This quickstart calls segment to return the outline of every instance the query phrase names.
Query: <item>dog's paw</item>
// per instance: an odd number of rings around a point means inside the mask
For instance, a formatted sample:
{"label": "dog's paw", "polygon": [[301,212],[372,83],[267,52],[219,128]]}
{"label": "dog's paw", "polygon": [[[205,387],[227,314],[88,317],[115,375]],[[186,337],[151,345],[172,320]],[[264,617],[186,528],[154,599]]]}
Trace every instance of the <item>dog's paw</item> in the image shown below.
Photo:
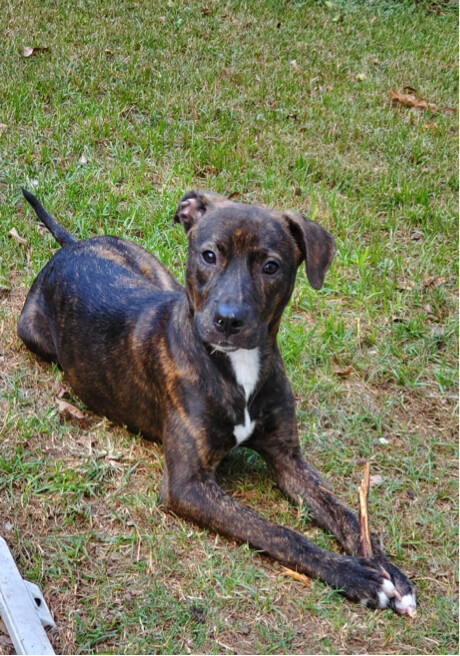
{"label": "dog's paw", "polygon": [[385,561],[385,566],[379,562],[371,559],[357,558],[346,558],[347,562],[342,564],[346,566],[346,573],[343,567],[340,576],[341,581],[338,586],[344,595],[351,600],[362,604],[373,609],[381,609],[390,608],[399,614],[405,614],[413,617],[416,613],[416,602],[414,588],[407,578],[395,567],[389,561]]}
{"label": "dog's paw", "polygon": [[407,615],[411,617],[415,617],[417,610],[415,587],[403,573],[389,561],[385,558],[384,560],[378,560],[378,564],[387,581],[393,585],[395,592],[388,604],[396,613],[403,615]]}

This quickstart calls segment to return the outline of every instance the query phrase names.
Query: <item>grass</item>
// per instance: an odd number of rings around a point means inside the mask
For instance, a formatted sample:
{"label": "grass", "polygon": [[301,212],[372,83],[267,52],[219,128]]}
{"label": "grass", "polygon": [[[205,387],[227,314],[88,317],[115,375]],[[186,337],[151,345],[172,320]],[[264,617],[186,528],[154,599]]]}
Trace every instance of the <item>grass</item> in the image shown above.
{"label": "grass", "polygon": [[[176,2],[24,2],[3,4],[2,17],[5,26],[0,72],[0,371],[0,527],[24,576],[40,584],[59,626],[51,638],[58,653],[319,653],[458,654],[457,581],[458,534],[457,435],[457,114],[457,23],[454,2],[364,1]],[[302,270],[280,331],[280,343],[298,402],[299,425],[305,450],[349,506],[355,506],[362,461],[367,460],[383,481],[371,491],[371,522],[392,558],[417,584],[420,606],[416,621],[353,606],[318,581],[306,587],[283,576],[281,568],[255,552],[161,512],[157,506],[162,467],[161,450],[90,414],[88,430],[61,418],[54,400],[62,383],[60,371],[35,360],[16,339],[15,326],[28,286],[57,247],[22,203],[20,185],[34,189],[47,208],[80,237],[111,232],[134,240],[156,253],[182,280],[186,239],[171,218],[182,193],[192,187],[209,188],[250,202],[305,211],[335,234],[340,251],[320,294],[312,291]],[[224,488],[265,515],[304,532],[323,547],[337,547],[308,520],[308,509],[293,509],[272,484],[260,459],[242,448],[227,459],[218,475]],[[390,105],[389,88],[402,91],[407,84],[439,108],[437,112],[416,112]],[[22,56],[22,46],[47,47],[29,59]],[[24,245],[7,235],[13,227],[28,242]],[[3,639],[0,652],[11,650]]]}

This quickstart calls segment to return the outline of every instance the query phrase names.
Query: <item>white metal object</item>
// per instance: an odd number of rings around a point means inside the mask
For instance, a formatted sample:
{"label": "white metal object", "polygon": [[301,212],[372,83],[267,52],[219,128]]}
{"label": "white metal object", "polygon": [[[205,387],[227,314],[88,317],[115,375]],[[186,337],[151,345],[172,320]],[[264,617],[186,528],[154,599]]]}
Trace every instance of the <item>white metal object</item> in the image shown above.
{"label": "white metal object", "polygon": [[0,614],[6,627],[17,654],[46,656],[55,654],[43,627],[51,627],[56,626],[39,588],[34,584],[23,580],[18,570],[5,540],[0,537]]}

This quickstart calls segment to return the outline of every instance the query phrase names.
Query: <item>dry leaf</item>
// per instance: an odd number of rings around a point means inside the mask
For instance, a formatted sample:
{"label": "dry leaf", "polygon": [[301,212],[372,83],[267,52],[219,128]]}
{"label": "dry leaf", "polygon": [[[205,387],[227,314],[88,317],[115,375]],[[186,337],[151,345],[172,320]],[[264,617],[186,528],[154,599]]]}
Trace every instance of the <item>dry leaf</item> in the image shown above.
{"label": "dry leaf", "polygon": [[204,15],[208,15],[212,13],[212,9],[209,7],[206,6],[201,9],[201,13]]}
{"label": "dry leaf", "polygon": [[70,393],[70,391],[68,387],[61,385],[60,385],[57,391],[56,396],[57,399],[62,399],[67,396],[68,397]]}
{"label": "dry leaf", "polygon": [[289,63],[291,68],[296,71],[299,72],[300,72],[300,68],[296,60],[291,60]]}
{"label": "dry leaf", "polygon": [[20,236],[15,228],[13,228],[8,232],[8,236],[13,238],[19,243],[23,245],[25,245],[27,243],[26,239],[25,239],[21,237]]}
{"label": "dry leaf", "polygon": [[377,474],[370,476],[369,481],[370,488],[371,487],[381,485],[383,481],[383,477],[381,475]]}
{"label": "dry leaf", "polygon": [[390,88],[390,94],[393,104],[400,105],[419,110],[429,110],[433,112],[437,112],[438,110],[437,106],[433,103],[429,103],[422,98],[418,98],[412,94],[404,94],[394,90]]}
{"label": "dry leaf", "polygon": [[28,58],[32,56],[34,56],[41,52],[49,50],[50,49],[46,46],[40,47],[33,47],[23,46],[22,49],[22,53],[24,57]]}
{"label": "dry leaf", "polygon": [[0,123],[0,135],[5,131],[8,129],[8,125],[3,123]]}
{"label": "dry leaf", "polygon": [[294,579],[302,583],[308,587],[311,587],[311,580],[305,575],[285,567],[283,567],[282,575],[289,576]]}
{"label": "dry leaf", "polygon": [[223,18],[228,20],[234,24],[235,25],[239,25],[239,21],[232,15],[228,14],[224,14],[223,17]]}
{"label": "dry leaf", "polygon": [[446,282],[447,278],[446,276],[442,277],[432,276],[428,277],[423,283],[424,288],[432,287],[434,288],[438,287]]}
{"label": "dry leaf", "polygon": [[348,366],[344,368],[338,367],[333,367],[333,372],[334,374],[345,378],[350,376],[353,371],[353,367],[352,365],[348,365]]}
{"label": "dry leaf", "polygon": [[400,291],[412,290],[415,286],[415,282],[413,280],[409,280],[405,278],[399,278],[397,282],[397,289]]}
{"label": "dry leaf", "polygon": [[58,398],[56,398],[59,414],[64,418],[77,423],[83,428],[87,428],[87,423],[86,418],[83,412],[78,408],[72,404],[68,402]]}

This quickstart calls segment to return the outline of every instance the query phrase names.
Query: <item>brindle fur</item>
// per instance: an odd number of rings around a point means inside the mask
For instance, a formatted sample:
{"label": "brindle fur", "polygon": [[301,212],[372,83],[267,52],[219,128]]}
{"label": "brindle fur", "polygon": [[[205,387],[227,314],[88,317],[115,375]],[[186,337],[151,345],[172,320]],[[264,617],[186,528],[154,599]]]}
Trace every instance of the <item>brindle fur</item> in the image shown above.
{"label": "brindle fur", "polygon": [[[34,280],[18,323],[18,335],[34,353],[59,365],[76,393],[93,411],[163,444],[165,463],[161,494],[162,504],[179,515],[249,544],[299,572],[321,579],[351,599],[377,608],[384,577],[390,576],[398,595],[412,594],[412,584],[385,556],[374,542],[374,560],[359,558],[359,525],[354,515],[347,510],[300,454],[294,400],[276,341],[282,313],[292,293],[297,267],[304,260],[311,285],[319,289],[336,250],[334,240],[328,232],[296,212],[277,212],[237,203],[210,192],[188,192],[181,201],[174,220],[181,222],[190,240],[184,289],[155,257],[137,245],[110,235],[78,241],[52,218],[29,192],[23,193],[62,247]],[[318,524],[337,538],[347,555],[328,552],[312,544],[300,533],[270,522],[236,502],[217,485],[214,474],[223,457],[235,446],[234,427],[244,423],[246,406],[256,427],[244,445],[260,453],[268,464],[280,489],[293,501],[307,504]],[[247,402],[243,388],[238,384],[226,350],[259,348],[260,368],[255,388]],[[216,307],[230,307],[238,317],[223,334],[216,322]],[[267,257],[280,265],[275,276],[262,273]],[[207,249],[216,253],[216,265],[206,264],[202,255]]]}

